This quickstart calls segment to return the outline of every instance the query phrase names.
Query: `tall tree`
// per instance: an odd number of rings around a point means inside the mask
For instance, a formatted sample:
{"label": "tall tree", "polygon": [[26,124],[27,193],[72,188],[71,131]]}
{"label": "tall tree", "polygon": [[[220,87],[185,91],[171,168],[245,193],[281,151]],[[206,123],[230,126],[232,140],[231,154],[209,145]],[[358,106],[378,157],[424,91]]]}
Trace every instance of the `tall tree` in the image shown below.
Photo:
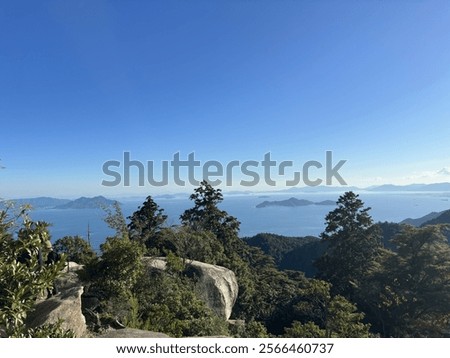
{"label": "tall tree", "polygon": [[238,236],[240,222],[234,217],[230,215],[225,211],[221,210],[218,206],[223,200],[221,189],[214,189],[205,179],[189,198],[194,201],[194,207],[185,211],[180,217],[183,224],[197,230],[204,230],[209,231],[216,235],[219,240],[224,244],[226,250],[228,246],[237,240]]}
{"label": "tall tree", "polygon": [[218,207],[223,200],[222,190],[213,188],[207,181],[202,181],[199,187],[195,189],[190,199],[194,201],[194,206],[186,211],[180,216],[182,224],[190,228],[194,231],[212,233],[217,241],[223,248],[216,257],[217,263],[234,271],[238,279],[239,287],[239,295],[233,310],[233,314],[238,318],[249,319],[254,318],[255,299],[257,294],[255,275],[249,264],[249,252],[248,247],[238,236],[240,222],[237,219]]}
{"label": "tall tree", "polygon": [[337,208],[329,213],[326,217],[326,229],[320,236],[327,244],[327,251],[315,262],[318,269],[318,277],[332,283],[332,293],[342,295],[353,300],[355,295],[355,291],[361,284],[370,268],[379,254],[381,247],[381,239],[379,229],[375,226],[369,213],[370,208],[365,208],[358,195],[350,191],[342,195],[337,202]]}
{"label": "tall tree", "polygon": [[115,201],[112,206],[103,206],[102,208],[105,212],[107,216],[103,219],[107,225],[116,232],[116,237],[123,238],[129,238],[128,228],[119,202]]}
{"label": "tall tree", "polygon": [[130,239],[134,240],[146,245],[149,248],[153,248],[158,246],[158,236],[160,231],[163,227],[167,219],[167,215],[164,214],[164,209],[160,208],[154,201],[151,196],[148,196],[142,206],[128,218],[130,222],[128,225]]}

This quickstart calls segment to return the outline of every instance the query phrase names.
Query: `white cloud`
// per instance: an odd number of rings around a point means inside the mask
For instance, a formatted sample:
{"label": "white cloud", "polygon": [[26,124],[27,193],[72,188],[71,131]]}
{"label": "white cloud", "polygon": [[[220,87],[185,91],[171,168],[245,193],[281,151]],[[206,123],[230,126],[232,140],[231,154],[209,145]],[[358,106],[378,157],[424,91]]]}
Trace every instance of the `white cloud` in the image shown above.
{"label": "white cloud", "polygon": [[445,167],[441,169],[436,171],[428,171],[416,172],[402,178],[398,178],[400,182],[404,184],[421,183],[428,184],[448,181],[450,174],[450,168]]}
{"label": "white cloud", "polygon": [[446,176],[450,176],[450,168],[443,168],[436,173],[439,175]]}
{"label": "white cloud", "polygon": [[377,176],[369,177],[371,176],[358,177],[354,177],[348,181],[349,185],[353,185],[362,187],[366,187],[374,185],[389,184],[401,185],[416,184],[429,184],[443,182],[450,182],[450,167],[445,167],[438,170],[420,171],[416,171],[411,173],[407,175]]}

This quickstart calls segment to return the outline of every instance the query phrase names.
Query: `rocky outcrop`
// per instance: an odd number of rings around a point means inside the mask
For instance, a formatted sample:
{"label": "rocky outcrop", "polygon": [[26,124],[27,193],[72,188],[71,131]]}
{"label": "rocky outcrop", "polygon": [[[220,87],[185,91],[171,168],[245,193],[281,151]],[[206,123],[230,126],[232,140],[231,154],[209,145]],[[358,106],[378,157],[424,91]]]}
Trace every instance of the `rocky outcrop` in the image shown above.
{"label": "rocky outcrop", "polygon": [[[100,304],[98,298],[83,294],[84,289],[75,271],[83,267],[71,262],[67,273],[67,267],[55,283],[59,290],[58,294],[48,299],[43,299],[38,301],[33,312],[29,316],[27,320],[27,326],[32,328],[62,320],[62,328],[72,330],[76,337],[85,337],[89,335],[85,315],[90,312],[95,315],[95,308]],[[186,273],[195,279],[200,298],[220,317],[226,320],[230,317],[238,292],[238,284],[234,273],[228,269],[220,266],[194,261],[189,263],[186,269]],[[122,329],[111,329],[120,328],[110,324],[110,329],[98,336],[102,338],[160,338],[169,336],[162,333],[126,328]],[[145,257],[144,262],[149,270],[153,269],[164,271],[166,267],[166,258],[153,258]],[[101,326],[101,322],[97,325]]]}
{"label": "rocky outcrop", "polygon": [[82,270],[84,267],[85,266],[72,261],[66,263],[64,271],[67,272],[74,272]]}
{"label": "rocky outcrop", "polygon": [[126,328],[125,329],[113,330],[109,330],[97,336],[97,338],[169,338],[169,336],[163,333],[148,331],[136,329]]}
{"label": "rocky outcrop", "polygon": [[48,299],[37,302],[35,309],[29,316],[27,320],[27,326],[34,328],[44,324],[55,323],[62,319],[62,328],[66,330],[69,329],[74,332],[76,337],[82,337],[86,336],[87,330],[85,319],[81,310],[81,296],[83,292],[83,288],[75,272],[64,273],[55,283],[60,293]]}
{"label": "rocky outcrop", "polygon": [[[193,261],[188,263],[187,273],[196,278],[196,284],[200,297],[206,304],[210,308],[220,317],[228,321],[238,294],[238,284],[234,272],[224,267],[204,263],[197,261]],[[166,266],[166,258],[154,258],[146,257],[143,262],[150,268],[161,270],[165,270]]]}

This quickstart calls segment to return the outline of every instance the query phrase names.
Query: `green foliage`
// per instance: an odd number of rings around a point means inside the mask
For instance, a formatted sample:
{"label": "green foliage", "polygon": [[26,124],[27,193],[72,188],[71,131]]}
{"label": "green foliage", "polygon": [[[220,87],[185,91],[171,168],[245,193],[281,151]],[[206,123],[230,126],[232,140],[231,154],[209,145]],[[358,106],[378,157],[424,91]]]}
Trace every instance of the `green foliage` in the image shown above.
{"label": "green foliage", "polygon": [[260,233],[252,237],[244,238],[244,241],[251,246],[255,246],[260,248],[266,254],[274,258],[276,264],[280,267],[286,255],[294,250],[307,244],[313,242],[318,242],[317,238],[312,236],[302,237],[290,237],[268,233]]}
{"label": "green foliage", "polygon": [[101,259],[92,261],[87,264],[84,271],[83,278],[91,282],[91,289],[95,290],[100,293],[103,298],[107,299],[116,297],[128,299],[131,291],[133,287],[142,273],[143,267],[142,263],[143,251],[143,247],[137,242],[126,239],[115,238],[108,238],[105,243],[101,245],[102,254]]}
{"label": "green foliage", "polygon": [[190,199],[194,201],[194,207],[185,211],[181,218],[184,226],[188,228],[191,235],[186,235],[186,228],[181,231],[184,235],[182,245],[177,244],[176,247],[186,247],[187,257],[227,267],[235,273],[239,284],[239,291],[237,300],[233,308],[233,318],[266,323],[269,332],[282,332],[285,323],[290,323],[289,311],[292,307],[292,302],[297,294],[297,283],[292,281],[288,276],[277,269],[274,260],[260,249],[248,245],[238,237],[239,221],[218,207],[223,199],[220,189],[215,189],[205,181],[194,191]]}
{"label": "green foliage", "polygon": [[131,239],[145,245],[150,251],[155,250],[159,253],[164,251],[165,247],[161,241],[159,234],[167,219],[167,215],[163,214],[164,210],[159,207],[153,200],[151,196],[148,196],[142,206],[128,218],[130,222],[128,225],[129,235]]}
{"label": "green foliage", "polygon": [[263,323],[255,320],[248,321],[249,322],[236,325],[230,325],[230,332],[234,338],[268,338],[269,336],[267,329]]}
{"label": "green foliage", "polygon": [[137,312],[135,312],[135,316],[140,317],[134,322],[138,322],[136,328],[142,328],[162,332],[176,337],[189,336],[197,336],[224,335],[228,333],[226,323],[222,319],[218,317],[197,297],[193,282],[186,277],[168,275],[164,272],[153,270],[141,277],[134,289],[135,297],[139,303]]}
{"label": "green foliage", "polygon": [[[167,256],[168,252],[172,252],[183,259],[184,262],[195,260],[212,264],[224,261],[224,248],[213,233],[206,231],[194,230],[191,228],[184,226],[179,227],[167,228],[160,231],[160,240],[165,243],[166,252],[161,253]],[[171,247],[173,251],[167,250]]]}
{"label": "green foliage", "polygon": [[304,324],[298,321],[294,321],[291,327],[286,327],[284,337],[289,338],[326,338],[326,332],[313,322],[309,321]]}
{"label": "green foliage", "polygon": [[[101,305],[95,310],[103,325],[109,324],[118,320],[119,322],[128,321],[135,325],[138,319],[136,312],[136,301],[133,293],[134,287],[143,273],[143,266],[142,261],[144,249],[142,245],[136,241],[132,241],[126,238],[113,237],[107,239],[105,243],[101,245],[102,254],[100,258],[90,261],[79,274],[80,278],[84,281],[86,285],[85,292],[100,299]],[[100,327],[94,326],[93,329],[97,329]]]}
{"label": "green foliage", "polygon": [[381,241],[379,229],[374,224],[368,212],[371,208],[364,208],[364,203],[352,192],[347,192],[338,199],[337,208],[326,215],[326,228],[321,237],[328,244],[326,252],[316,262],[319,271],[318,277],[331,283],[333,292],[349,298],[354,298],[358,288],[364,280],[374,261],[378,257],[381,247]]}
{"label": "green foliage", "polygon": [[140,316],[140,309],[139,300],[133,295],[132,294],[128,301],[128,309],[123,318],[123,323],[124,321],[125,326],[144,330],[148,330],[150,329],[142,320]]}
{"label": "green foliage", "polygon": [[13,237],[11,233],[11,230],[14,225],[14,221],[8,216],[8,212],[9,211],[5,210],[4,211],[0,211],[0,254],[9,250],[11,250],[11,246],[13,245]]}
{"label": "green foliage", "polygon": [[65,236],[54,243],[53,247],[55,251],[61,254],[65,254],[68,261],[72,261],[83,265],[88,263],[92,260],[96,258],[96,255],[89,243],[80,236]]}
{"label": "green foliage", "polygon": [[374,225],[379,228],[382,238],[382,243],[385,248],[395,251],[395,246],[392,242],[392,239],[404,229],[405,225],[405,224],[394,223],[390,222],[379,222]]}
{"label": "green foliage", "polygon": [[302,245],[287,253],[283,258],[279,266],[280,269],[285,270],[293,270],[300,271],[304,272],[306,277],[315,277],[317,274],[317,269],[314,264],[316,260],[324,254],[327,248],[327,242],[320,240],[315,239]]}
{"label": "green foliage", "polygon": [[179,275],[184,271],[185,267],[185,263],[182,259],[171,252],[169,252],[166,258],[166,265],[167,263],[166,271],[170,274],[177,274]]}
{"label": "green foliage", "polygon": [[157,272],[144,270],[142,262],[144,248],[136,241],[116,238],[108,238],[105,244],[101,245],[102,255],[100,259],[87,265],[85,272],[85,278],[90,280],[90,293],[95,292],[103,298],[101,317],[120,321],[131,327],[163,332],[176,337],[183,336],[222,334],[226,333],[226,324],[214,315],[196,295],[192,283],[182,275],[184,267],[183,260],[170,251],[167,257],[167,272]]}
{"label": "green foliage", "polygon": [[38,297],[47,289],[51,288],[55,279],[64,266],[64,257],[59,261],[50,265],[42,265],[46,258],[45,248],[50,239],[48,231],[48,224],[43,222],[32,222],[23,210],[20,214],[21,225],[17,233],[17,237],[15,240],[13,233],[9,230],[13,228],[19,218],[9,218],[7,212],[1,211],[0,216],[0,326],[4,327],[8,336],[19,336],[26,332],[25,321],[28,314],[33,308]]}
{"label": "green foliage", "polygon": [[415,228],[411,226],[405,226],[402,232],[393,238],[392,242],[395,247],[395,252],[386,251],[380,258],[378,265],[375,269],[368,273],[370,280],[364,288],[373,320],[377,324],[377,329],[383,336],[406,337],[439,337],[448,336],[448,328],[450,321],[450,248],[441,226],[427,226],[423,228]]}
{"label": "green foliage", "polygon": [[331,293],[331,285],[325,281],[317,280],[310,280],[302,290],[300,296],[300,300],[295,307],[297,315],[305,324],[295,321],[292,327],[285,330],[285,336],[310,338],[333,337],[339,338],[360,337],[368,337],[370,325],[362,323],[364,317],[363,313],[357,311],[356,306],[340,295],[333,296]]}
{"label": "green foliage", "polygon": [[226,251],[232,248],[234,243],[236,243],[240,223],[235,217],[231,216],[225,211],[219,209],[218,206],[223,200],[223,196],[220,189],[215,189],[206,181],[202,181],[199,187],[195,189],[190,199],[194,201],[194,207],[185,211],[180,217],[183,224],[195,230],[212,232],[222,243]]}
{"label": "green foliage", "polygon": [[125,218],[124,216],[119,202],[115,201],[112,206],[112,208],[109,206],[102,206],[103,210],[105,211],[107,215],[104,219],[105,223],[112,229],[115,230],[116,234],[115,236],[119,238],[127,239],[129,238],[129,234]]}
{"label": "green foliage", "polygon": [[34,328],[29,328],[18,334],[12,338],[75,338],[75,334],[70,330],[66,330],[62,328],[62,320],[60,320],[56,323],[47,324]]}
{"label": "green foliage", "polygon": [[244,318],[248,321],[254,320],[264,322],[269,332],[273,334],[278,334],[282,332],[284,326],[291,322],[291,310],[292,302],[298,294],[298,286],[305,276],[297,276],[299,282],[292,280],[287,274],[278,270],[275,265],[273,258],[266,255],[259,249],[251,247],[247,247],[245,253],[241,253],[242,257],[248,268],[249,272],[247,276],[250,282],[246,282],[247,296],[242,297],[238,307],[242,309],[240,318]]}
{"label": "green foliage", "polygon": [[439,216],[424,223],[420,226],[423,227],[429,225],[435,225],[446,224],[450,224],[450,210],[446,210],[442,212],[441,212]]}
{"label": "green foliage", "polygon": [[239,295],[235,305],[233,314],[236,318],[249,319],[254,318],[256,309],[254,301],[258,294],[255,281],[255,276],[246,260],[251,257],[249,246],[244,243],[238,236],[240,222],[235,217],[231,216],[225,211],[221,210],[218,206],[223,201],[223,196],[220,189],[214,189],[207,181],[202,181],[199,187],[195,189],[190,199],[194,201],[194,207],[185,211],[180,217],[183,225],[189,228],[192,232],[196,232],[201,235],[208,233],[209,243],[206,247],[210,247],[201,255],[206,259],[210,256],[212,260],[209,263],[217,264],[228,268],[236,274],[239,285]]}
{"label": "green foliage", "polygon": [[364,324],[362,321],[365,315],[361,312],[357,312],[357,307],[342,296],[338,295],[331,299],[328,309],[328,315],[326,329],[327,335],[328,337],[349,338],[369,338],[369,334],[370,324]]}

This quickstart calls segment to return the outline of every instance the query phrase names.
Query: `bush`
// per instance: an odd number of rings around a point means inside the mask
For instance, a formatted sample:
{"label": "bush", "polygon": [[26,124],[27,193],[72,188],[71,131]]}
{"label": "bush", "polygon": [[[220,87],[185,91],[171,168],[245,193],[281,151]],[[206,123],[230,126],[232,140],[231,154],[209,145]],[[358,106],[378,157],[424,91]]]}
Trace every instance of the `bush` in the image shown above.
{"label": "bush", "polygon": [[59,253],[65,253],[68,261],[72,261],[82,265],[84,265],[88,263],[92,260],[96,258],[96,255],[89,243],[80,236],[66,236],[54,242],[54,250]]}
{"label": "bush", "polygon": [[20,229],[16,232],[12,232],[20,217],[9,218],[6,211],[0,211],[0,326],[4,327],[8,336],[20,336],[26,334],[25,320],[28,314],[33,308],[38,297],[47,289],[52,289],[54,281],[64,266],[65,257],[52,265],[42,265],[46,258],[44,249],[49,241],[48,224],[41,222],[33,222],[27,216],[25,211],[21,211],[21,219]]}

